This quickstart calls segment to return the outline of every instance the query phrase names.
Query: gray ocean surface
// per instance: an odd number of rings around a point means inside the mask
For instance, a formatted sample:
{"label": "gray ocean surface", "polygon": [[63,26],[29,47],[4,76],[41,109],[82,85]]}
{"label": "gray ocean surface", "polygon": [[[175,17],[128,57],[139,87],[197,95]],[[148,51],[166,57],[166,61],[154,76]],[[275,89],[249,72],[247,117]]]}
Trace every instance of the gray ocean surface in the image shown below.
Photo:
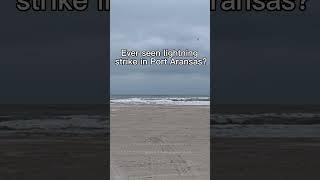
{"label": "gray ocean surface", "polygon": [[108,132],[108,126],[107,105],[0,105],[0,136],[18,135],[25,136],[52,136],[56,137],[63,136],[105,136]]}
{"label": "gray ocean surface", "polygon": [[210,98],[209,96],[199,95],[113,95],[115,96],[111,96],[111,104],[133,105],[195,105],[193,106],[202,105],[210,105]]}
{"label": "gray ocean surface", "polygon": [[320,137],[320,106],[316,105],[222,105],[214,107],[211,121],[212,126],[211,127],[213,137],[293,137],[291,138],[300,137]]}

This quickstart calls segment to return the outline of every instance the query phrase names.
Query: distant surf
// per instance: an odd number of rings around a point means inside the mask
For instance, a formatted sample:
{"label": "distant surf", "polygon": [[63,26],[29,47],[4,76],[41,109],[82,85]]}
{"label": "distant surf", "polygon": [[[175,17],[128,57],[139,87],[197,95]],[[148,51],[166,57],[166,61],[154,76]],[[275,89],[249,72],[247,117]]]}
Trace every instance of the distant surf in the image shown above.
{"label": "distant surf", "polygon": [[18,134],[22,136],[51,136],[55,137],[70,136],[75,137],[75,136],[98,137],[96,136],[106,137],[109,132],[107,113],[106,109],[107,105],[2,105],[0,108],[0,137],[2,137],[14,134]]}
{"label": "distant surf", "polygon": [[316,105],[243,105],[240,104],[236,105],[217,105],[213,108],[213,112],[211,121],[212,125],[212,135],[215,137],[320,137],[320,106]]}
{"label": "distant surf", "polygon": [[210,105],[210,97],[206,96],[134,96],[128,95],[126,96],[112,96],[111,99],[111,104],[118,104],[145,105],[202,105],[202,106],[206,105]]}

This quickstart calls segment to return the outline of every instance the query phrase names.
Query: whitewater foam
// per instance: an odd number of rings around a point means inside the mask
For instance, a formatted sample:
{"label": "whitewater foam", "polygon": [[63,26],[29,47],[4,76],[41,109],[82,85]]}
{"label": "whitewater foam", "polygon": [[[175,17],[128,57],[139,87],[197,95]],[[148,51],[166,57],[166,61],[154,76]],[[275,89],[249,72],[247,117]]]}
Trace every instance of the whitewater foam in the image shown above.
{"label": "whitewater foam", "polygon": [[112,98],[111,100],[111,104],[123,104],[142,105],[210,105],[210,101],[209,97],[198,97],[194,96],[196,97],[120,97]]}

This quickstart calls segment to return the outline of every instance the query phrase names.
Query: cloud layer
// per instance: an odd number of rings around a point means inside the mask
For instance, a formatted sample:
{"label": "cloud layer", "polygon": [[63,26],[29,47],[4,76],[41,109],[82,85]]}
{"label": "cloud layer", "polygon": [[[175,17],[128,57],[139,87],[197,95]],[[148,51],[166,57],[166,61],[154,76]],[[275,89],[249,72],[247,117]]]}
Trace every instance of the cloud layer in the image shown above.
{"label": "cloud layer", "polygon": [[147,50],[176,49],[184,49],[197,50],[201,56],[209,58],[210,27],[208,6],[209,8],[209,1],[197,0],[190,0],[186,1],[182,0],[173,1],[165,0],[157,0],[153,1],[145,0],[134,1],[128,0],[121,0],[117,1],[111,1],[111,82],[111,90],[112,94],[209,94],[209,65],[203,66],[177,66],[173,67],[163,66],[152,66],[144,67],[138,66],[134,67],[122,66],[114,66],[115,59],[120,57],[120,53],[121,49]]}

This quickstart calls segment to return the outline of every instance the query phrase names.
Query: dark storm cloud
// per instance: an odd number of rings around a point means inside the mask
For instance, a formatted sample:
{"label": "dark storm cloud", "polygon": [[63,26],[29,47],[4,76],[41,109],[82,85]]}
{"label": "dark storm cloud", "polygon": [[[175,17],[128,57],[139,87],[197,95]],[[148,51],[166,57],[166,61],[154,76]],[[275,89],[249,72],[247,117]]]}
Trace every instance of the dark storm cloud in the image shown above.
{"label": "dark storm cloud", "polygon": [[120,56],[120,51],[122,48],[140,50],[159,50],[168,48],[198,50],[201,57],[205,57],[210,58],[209,47],[209,1],[200,0],[191,0],[185,1],[181,0],[175,1],[168,0],[162,1],[158,0],[154,1],[142,0],[137,1],[123,0],[111,1],[111,43],[111,89],[113,93],[128,94],[205,94],[209,93],[209,66],[187,67],[165,67],[163,66],[141,67],[114,66],[114,60]]}
{"label": "dark storm cloud", "polygon": [[82,12],[19,12],[15,7],[15,1],[5,1],[1,3],[1,20],[2,24],[0,30],[1,42],[0,46],[1,50],[0,61],[0,81],[1,85],[0,98],[0,103],[23,103],[25,104],[34,103],[101,103],[105,101],[107,85],[107,46],[108,19],[106,13],[98,12],[92,6],[88,11]]}
{"label": "dark storm cloud", "polygon": [[319,41],[320,23],[319,2],[315,1],[309,1],[307,11],[303,12],[296,11],[283,13],[275,12],[251,12],[227,13],[217,12],[217,14],[212,14],[212,35],[214,71],[215,101],[221,103],[320,103],[320,85],[317,83],[320,76]]}

